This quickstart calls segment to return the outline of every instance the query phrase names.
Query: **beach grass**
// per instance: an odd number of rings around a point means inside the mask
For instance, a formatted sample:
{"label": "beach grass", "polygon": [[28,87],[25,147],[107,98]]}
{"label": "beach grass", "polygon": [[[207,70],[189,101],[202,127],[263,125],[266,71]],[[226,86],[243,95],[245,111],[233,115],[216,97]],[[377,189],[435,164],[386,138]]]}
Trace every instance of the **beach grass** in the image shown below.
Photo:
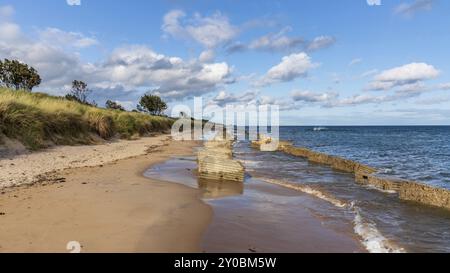
{"label": "beach grass", "polygon": [[60,97],[52,96],[48,94],[0,88],[0,140],[2,135],[19,141],[31,150],[36,150],[53,145],[73,145],[97,143],[99,139],[107,140],[117,137],[127,139],[131,139],[150,134],[169,130],[174,121],[170,118],[148,115],[143,113],[104,109],[83,104]]}

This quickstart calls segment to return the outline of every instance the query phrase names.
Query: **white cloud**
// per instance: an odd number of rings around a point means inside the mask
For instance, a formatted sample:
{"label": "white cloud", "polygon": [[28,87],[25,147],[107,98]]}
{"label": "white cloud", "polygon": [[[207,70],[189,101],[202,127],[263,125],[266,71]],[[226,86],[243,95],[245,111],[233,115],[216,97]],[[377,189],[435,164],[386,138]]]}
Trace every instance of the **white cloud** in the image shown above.
{"label": "white cloud", "polygon": [[40,38],[41,40],[50,44],[55,44],[64,47],[86,48],[100,43],[93,37],[87,37],[81,33],[73,32],[66,32],[56,28],[47,28],[39,32]]}
{"label": "white cloud", "polygon": [[397,6],[394,10],[395,13],[398,14],[409,17],[413,16],[419,11],[427,10],[431,10],[434,2],[434,0],[415,0],[415,1],[407,3],[403,3]]}
{"label": "white cloud", "polygon": [[300,77],[306,77],[309,70],[318,66],[318,64],[311,63],[311,58],[305,53],[301,52],[303,53],[293,54],[283,57],[281,62],[277,65],[271,68],[256,84],[256,85],[261,86],[269,85],[274,83],[281,82],[288,82]]}
{"label": "white cloud", "polygon": [[[322,105],[325,107],[337,107],[354,106],[366,104],[375,104],[386,103],[390,102],[403,101],[420,96],[426,92],[434,91],[434,89],[426,87],[424,84],[419,82],[419,83],[412,84],[403,86],[395,91],[395,92],[388,95],[380,95],[366,94],[368,93],[354,95],[346,98],[334,98],[324,102]],[[439,100],[439,98],[433,98],[427,100],[432,101]]]}
{"label": "white cloud", "polygon": [[448,96],[437,96],[439,97],[435,97],[422,99],[415,101],[415,104],[420,105],[434,105],[439,104],[446,103],[450,101],[450,97]]}
{"label": "white cloud", "polygon": [[187,15],[182,11],[180,10],[173,10],[164,15],[163,22],[162,30],[166,33],[178,38],[181,36],[185,36],[186,34],[184,29],[180,24],[179,20]]}
{"label": "white cloud", "polygon": [[340,107],[355,106],[365,104],[388,102],[394,101],[403,98],[408,98],[416,95],[407,94],[403,93],[401,94],[385,95],[377,96],[369,94],[359,94],[344,98],[340,98],[339,92],[315,92],[307,90],[295,90],[291,92],[291,98],[294,103],[297,102],[303,105],[315,106],[317,105],[328,108]]}
{"label": "white cloud", "polygon": [[[428,94],[433,91],[444,90],[450,90],[450,83],[444,83],[429,87],[425,83],[426,80],[432,79],[438,76],[440,72],[432,66],[424,63],[413,63],[384,71],[375,75],[368,89],[373,90],[392,90],[392,93],[384,93],[381,95],[376,95],[368,93],[357,94],[352,96],[341,98],[337,92],[317,93],[317,92],[297,90],[291,93],[291,98],[293,102],[301,102],[315,104],[324,107],[342,107],[355,106],[367,104],[371,104],[392,103],[398,101],[403,101],[420,96],[425,93]],[[430,98],[430,103],[439,100],[435,98]],[[371,71],[371,75],[377,71]]]}
{"label": "white cloud", "polygon": [[20,26],[11,21],[13,15],[14,15],[15,11],[14,7],[10,5],[6,5],[4,6],[0,6],[0,33],[1,37],[0,39],[0,43],[4,42],[5,43],[9,42],[10,43],[17,41],[17,40],[22,38],[21,35],[21,31]]}
{"label": "white cloud", "polygon": [[292,27],[285,27],[275,33],[270,33],[259,37],[249,42],[250,43],[234,42],[227,47],[227,52],[230,53],[240,52],[248,50],[254,50],[274,52],[292,52],[299,49],[306,51],[315,51],[332,46],[336,41],[335,37],[327,36],[320,36],[313,39],[312,41],[308,41],[302,37],[298,36],[288,36],[287,34],[292,31]]}
{"label": "white cloud", "polygon": [[207,106],[212,109],[217,108],[222,108],[228,105],[240,108],[244,111],[248,110],[247,108],[251,106],[270,105],[278,106],[280,111],[287,111],[300,108],[296,104],[289,100],[263,95],[258,91],[251,90],[240,94],[235,94],[224,91],[219,92],[216,97],[215,97],[207,103]]}
{"label": "white cloud", "polygon": [[20,26],[14,23],[6,22],[0,22],[0,32],[2,37],[1,38],[0,43],[1,43],[3,39],[3,42],[13,42],[21,38],[21,31]]}
{"label": "white cloud", "polygon": [[378,81],[387,81],[406,82],[423,80],[430,79],[437,77],[441,73],[431,65],[424,63],[412,63],[399,67],[398,67],[384,71],[374,78]]}
{"label": "white cloud", "polygon": [[0,21],[8,19],[12,16],[14,15],[15,11],[14,7],[10,5],[6,5],[4,6],[0,6]]}
{"label": "white cloud", "polygon": [[380,6],[382,4],[381,1],[382,0],[366,0],[368,5],[371,6]]}
{"label": "white cloud", "polygon": [[208,17],[204,17],[199,14],[195,14],[193,18],[189,18],[185,21],[186,14],[180,10],[172,10],[164,16],[162,29],[166,34],[178,39],[191,39],[201,44],[207,48],[214,48],[230,41],[238,34],[238,28],[232,25],[229,21],[227,17],[217,12]]}
{"label": "white cloud", "polygon": [[213,98],[214,99],[210,101],[210,104],[215,105],[222,107],[233,104],[247,104],[257,99],[258,93],[257,91],[249,91],[239,95],[237,95],[224,91],[220,91],[217,95],[217,96]]}
{"label": "white cloud", "polygon": [[248,46],[249,49],[257,50],[278,51],[283,51],[292,49],[297,48],[304,43],[304,39],[300,37],[290,37],[286,36],[286,32],[290,31],[290,28],[283,28],[280,32],[273,34],[268,34],[260,37],[252,41]]}
{"label": "white cloud", "polygon": [[427,86],[422,82],[418,81],[420,82],[415,82],[406,84],[399,86],[396,90],[397,93],[419,93],[419,94],[428,90]]}
{"label": "white cloud", "polygon": [[438,89],[445,90],[450,90],[450,82],[448,83],[443,83],[438,85]]}
{"label": "white cloud", "polygon": [[217,86],[232,82],[231,74],[232,70],[227,63],[205,63],[197,61],[186,62],[180,58],[167,56],[159,54],[144,46],[129,46],[115,50],[106,63],[103,64],[99,70],[99,77],[117,84],[127,85],[132,87],[153,86],[154,92],[168,99],[182,99],[196,95],[200,95],[214,91]]}
{"label": "white cloud", "polygon": [[214,91],[220,86],[231,83],[235,80],[231,77],[232,69],[226,62],[205,62],[205,58],[201,60],[190,60],[186,61],[177,57],[167,56],[155,52],[146,46],[132,45],[119,48],[110,53],[107,58],[96,63],[83,62],[77,52],[72,49],[87,47],[98,42],[80,33],[68,32],[53,28],[37,31],[37,35],[24,35],[18,25],[11,22],[2,22],[0,26],[2,37],[0,41],[0,58],[18,59],[36,68],[43,79],[40,90],[55,94],[64,94],[68,85],[75,79],[86,81],[94,91],[96,98],[120,99],[122,101],[128,101],[127,97],[119,97],[126,93],[131,97],[141,95],[143,89],[157,92],[168,99],[181,99],[195,95],[199,95]]}
{"label": "white cloud", "polygon": [[79,75],[80,64],[75,53],[68,53],[53,44],[39,39],[33,40],[27,37],[23,34],[19,25],[11,22],[4,22],[0,24],[0,31],[2,34],[2,38],[0,41],[0,58],[6,58],[17,59],[31,65],[37,69],[40,73],[45,82],[41,85],[56,86],[61,86],[71,80],[66,78],[67,75]]}
{"label": "white cloud", "polygon": [[349,64],[347,65],[349,66],[353,66],[361,63],[362,61],[362,59],[360,58],[356,58],[352,60],[351,60]]}
{"label": "white cloud", "polygon": [[[374,95],[365,93],[363,94],[358,94],[350,97],[339,99],[329,101],[322,106],[327,107],[337,107],[354,106],[366,104],[376,104],[392,102],[400,101],[404,101],[408,99],[415,98],[420,96],[426,92],[434,91],[434,89],[427,87],[421,84],[415,84],[403,87],[395,92],[388,95]],[[444,99],[439,97],[434,97],[430,98],[416,101],[416,103],[421,102],[424,104],[434,104],[438,101]]]}
{"label": "white cloud", "polygon": [[307,45],[306,50],[309,51],[314,51],[325,48],[329,47],[335,43],[336,41],[337,40],[333,37],[329,36],[319,36],[314,39]]}
{"label": "white cloud", "polygon": [[440,71],[435,68],[431,65],[424,63],[412,63],[405,65],[384,71],[375,76],[373,81],[371,82],[367,88],[369,90],[388,90],[397,87],[401,88],[406,86],[410,86],[417,83],[435,78],[439,76]]}
{"label": "white cloud", "polygon": [[335,99],[339,96],[338,93],[334,92],[322,93],[318,93],[306,90],[307,91],[297,90],[296,90],[291,93],[291,97],[294,101],[301,102],[312,102],[310,103],[320,102],[325,103]]}
{"label": "white cloud", "polygon": [[378,103],[390,101],[394,98],[391,96],[375,96],[367,94],[359,94],[350,97],[332,101],[330,101],[325,104],[326,107],[337,107],[350,106],[354,106],[363,104]]}
{"label": "white cloud", "polygon": [[71,6],[80,6],[81,4],[81,0],[66,0],[67,4]]}
{"label": "white cloud", "polygon": [[364,78],[375,75],[376,74],[379,72],[377,69],[374,69],[367,71],[361,74],[360,77],[360,78]]}
{"label": "white cloud", "polygon": [[200,62],[209,62],[213,61],[215,57],[215,54],[214,50],[205,50],[200,54],[199,59]]}

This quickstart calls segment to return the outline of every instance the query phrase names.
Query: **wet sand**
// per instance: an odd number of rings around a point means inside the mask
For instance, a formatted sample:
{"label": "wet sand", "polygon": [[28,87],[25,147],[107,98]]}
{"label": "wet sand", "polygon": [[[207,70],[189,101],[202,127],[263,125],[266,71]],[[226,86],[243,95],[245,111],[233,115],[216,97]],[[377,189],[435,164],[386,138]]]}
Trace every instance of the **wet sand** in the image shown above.
{"label": "wet sand", "polygon": [[[184,186],[142,177],[143,172],[151,165],[163,162],[172,156],[192,154],[192,148],[199,143],[189,142],[166,142],[155,146],[145,154],[95,167],[85,167],[57,172],[50,175],[52,182],[44,181],[32,186],[26,186],[10,189],[4,189],[0,197],[0,252],[68,252],[66,246],[69,241],[79,241],[82,247],[82,252],[198,252],[202,250],[200,244],[202,236],[211,220],[212,212],[211,208],[199,199],[198,191]],[[26,172],[25,165],[21,166]]]}
{"label": "wet sand", "polygon": [[200,190],[205,201],[213,207],[214,211],[213,220],[203,238],[202,245],[205,252],[250,253],[271,253],[342,253],[367,252],[353,231],[353,227],[342,222],[336,223],[313,213],[307,207],[324,206],[333,206],[323,201],[303,193],[270,184],[248,177],[244,184],[233,182],[221,182],[202,180],[198,180],[194,171],[196,166],[195,158],[178,158],[156,165],[146,172],[146,176],[181,184],[196,188]]}
{"label": "wet sand", "polygon": [[[204,238],[203,247],[209,252],[260,252],[265,253],[269,252],[286,253],[343,253],[366,252],[364,248],[352,233],[350,227],[341,226],[341,232],[327,225],[327,221],[315,215],[305,207],[306,204],[313,205],[322,202],[306,195],[294,193],[289,190],[269,185],[260,184],[260,182],[250,182],[246,190],[247,200],[238,200],[241,198],[212,200],[207,202],[213,206],[215,213],[215,217]],[[289,201],[281,201],[285,198]]]}

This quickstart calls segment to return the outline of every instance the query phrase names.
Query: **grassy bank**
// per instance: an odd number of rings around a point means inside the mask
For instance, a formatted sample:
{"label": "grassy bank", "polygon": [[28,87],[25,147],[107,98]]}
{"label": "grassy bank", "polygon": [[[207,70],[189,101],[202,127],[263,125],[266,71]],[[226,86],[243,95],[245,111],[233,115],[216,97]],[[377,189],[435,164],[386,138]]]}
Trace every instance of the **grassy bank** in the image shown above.
{"label": "grassy bank", "polygon": [[18,140],[30,149],[35,150],[52,145],[66,145],[89,144],[97,142],[101,139],[107,140],[115,137],[126,138],[133,138],[170,129],[173,120],[168,118],[152,116],[146,114],[103,109],[82,104],[62,98],[40,93],[33,93],[25,91],[16,91],[0,88],[0,140],[3,135],[9,138]]}

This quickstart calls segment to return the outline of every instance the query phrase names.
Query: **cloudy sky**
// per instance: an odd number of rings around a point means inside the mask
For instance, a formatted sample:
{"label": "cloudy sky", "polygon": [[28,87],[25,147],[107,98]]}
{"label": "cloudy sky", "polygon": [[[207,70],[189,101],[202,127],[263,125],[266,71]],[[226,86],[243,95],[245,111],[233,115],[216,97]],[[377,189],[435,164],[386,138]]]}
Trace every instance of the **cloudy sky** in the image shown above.
{"label": "cloudy sky", "polygon": [[450,124],[450,0],[354,0],[348,1],[314,0],[271,1],[253,0],[193,1],[179,0],[143,1],[97,0],[40,0],[38,5],[27,0],[0,0],[0,58],[15,58],[34,66],[42,76],[44,82],[36,90],[58,95],[66,94],[73,79],[86,81],[94,92],[91,99],[102,105],[106,99],[116,100],[131,110],[141,95],[150,91],[164,97],[171,107],[181,103],[191,105],[193,96],[202,96],[206,105],[221,106],[228,104],[249,105],[271,103],[279,105],[282,110],[281,123],[285,125],[412,125]]}

